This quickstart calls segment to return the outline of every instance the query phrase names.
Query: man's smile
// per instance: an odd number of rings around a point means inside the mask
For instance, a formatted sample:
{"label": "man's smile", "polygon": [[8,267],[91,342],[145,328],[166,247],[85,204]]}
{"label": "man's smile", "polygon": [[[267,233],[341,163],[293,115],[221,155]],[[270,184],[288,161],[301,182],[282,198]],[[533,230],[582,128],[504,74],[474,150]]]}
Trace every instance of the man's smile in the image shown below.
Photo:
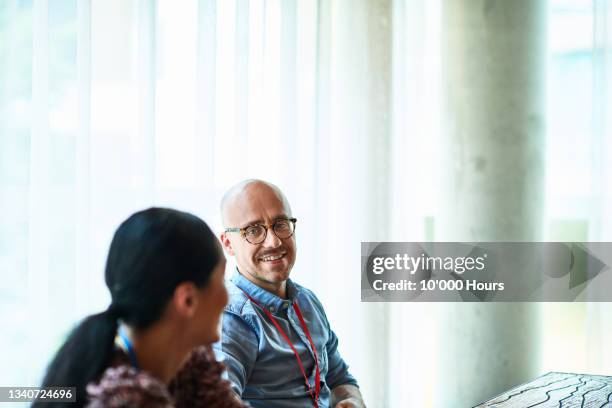
{"label": "man's smile", "polygon": [[268,254],[261,256],[257,257],[258,261],[263,262],[270,262],[277,261],[285,257],[287,251],[283,251],[278,253],[272,254]]}

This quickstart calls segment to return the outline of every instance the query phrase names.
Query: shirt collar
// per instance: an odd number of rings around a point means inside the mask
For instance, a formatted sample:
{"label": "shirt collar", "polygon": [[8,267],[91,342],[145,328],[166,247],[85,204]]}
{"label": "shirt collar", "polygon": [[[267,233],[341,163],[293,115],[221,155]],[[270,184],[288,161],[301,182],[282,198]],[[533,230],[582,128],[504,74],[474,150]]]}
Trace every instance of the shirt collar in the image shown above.
{"label": "shirt collar", "polygon": [[231,279],[230,280],[239,288],[245,292],[259,303],[263,307],[265,307],[272,312],[279,311],[283,309],[288,309],[298,295],[298,290],[294,283],[289,279],[287,280],[286,287],[288,299],[283,299],[256,285],[246,278],[236,269]]}

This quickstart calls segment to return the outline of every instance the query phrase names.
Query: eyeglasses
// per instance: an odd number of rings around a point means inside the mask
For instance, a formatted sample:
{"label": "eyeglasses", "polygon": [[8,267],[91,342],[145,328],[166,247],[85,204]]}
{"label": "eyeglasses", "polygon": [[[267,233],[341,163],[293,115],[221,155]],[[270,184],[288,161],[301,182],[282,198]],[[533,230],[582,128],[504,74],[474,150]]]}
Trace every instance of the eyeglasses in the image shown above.
{"label": "eyeglasses", "polygon": [[[224,232],[239,232],[250,244],[259,244],[265,241],[269,226],[261,224],[255,224],[242,228],[226,228]],[[281,219],[277,219],[271,227],[275,235],[280,239],[286,239],[291,237],[294,233],[297,220],[296,218]]]}

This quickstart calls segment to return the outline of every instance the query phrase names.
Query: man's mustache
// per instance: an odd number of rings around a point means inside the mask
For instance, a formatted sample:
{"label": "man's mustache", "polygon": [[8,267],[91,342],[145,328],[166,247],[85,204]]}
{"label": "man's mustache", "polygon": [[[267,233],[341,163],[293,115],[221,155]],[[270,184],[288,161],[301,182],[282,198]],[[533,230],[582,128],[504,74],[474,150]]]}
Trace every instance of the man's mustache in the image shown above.
{"label": "man's mustache", "polygon": [[286,248],[282,247],[280,247],[272,251],[267,251],[258,253],[257,256],[258,257],[274,256],[277,255],[282,254],[286,254],[287,252]]}

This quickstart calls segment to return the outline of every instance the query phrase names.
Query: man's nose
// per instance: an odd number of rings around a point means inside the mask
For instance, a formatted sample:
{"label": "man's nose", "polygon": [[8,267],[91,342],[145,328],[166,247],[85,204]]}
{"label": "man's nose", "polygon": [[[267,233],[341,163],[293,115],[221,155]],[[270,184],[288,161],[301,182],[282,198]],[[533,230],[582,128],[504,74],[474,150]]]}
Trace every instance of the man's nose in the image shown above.
{"label": "man's nose", "polygon": [[268,228],[267,235],[265,240],[264,241],[264,246],[266,247],[275,248],[279,247],[282,243],[282,241],[277,237],[272,228]]}

